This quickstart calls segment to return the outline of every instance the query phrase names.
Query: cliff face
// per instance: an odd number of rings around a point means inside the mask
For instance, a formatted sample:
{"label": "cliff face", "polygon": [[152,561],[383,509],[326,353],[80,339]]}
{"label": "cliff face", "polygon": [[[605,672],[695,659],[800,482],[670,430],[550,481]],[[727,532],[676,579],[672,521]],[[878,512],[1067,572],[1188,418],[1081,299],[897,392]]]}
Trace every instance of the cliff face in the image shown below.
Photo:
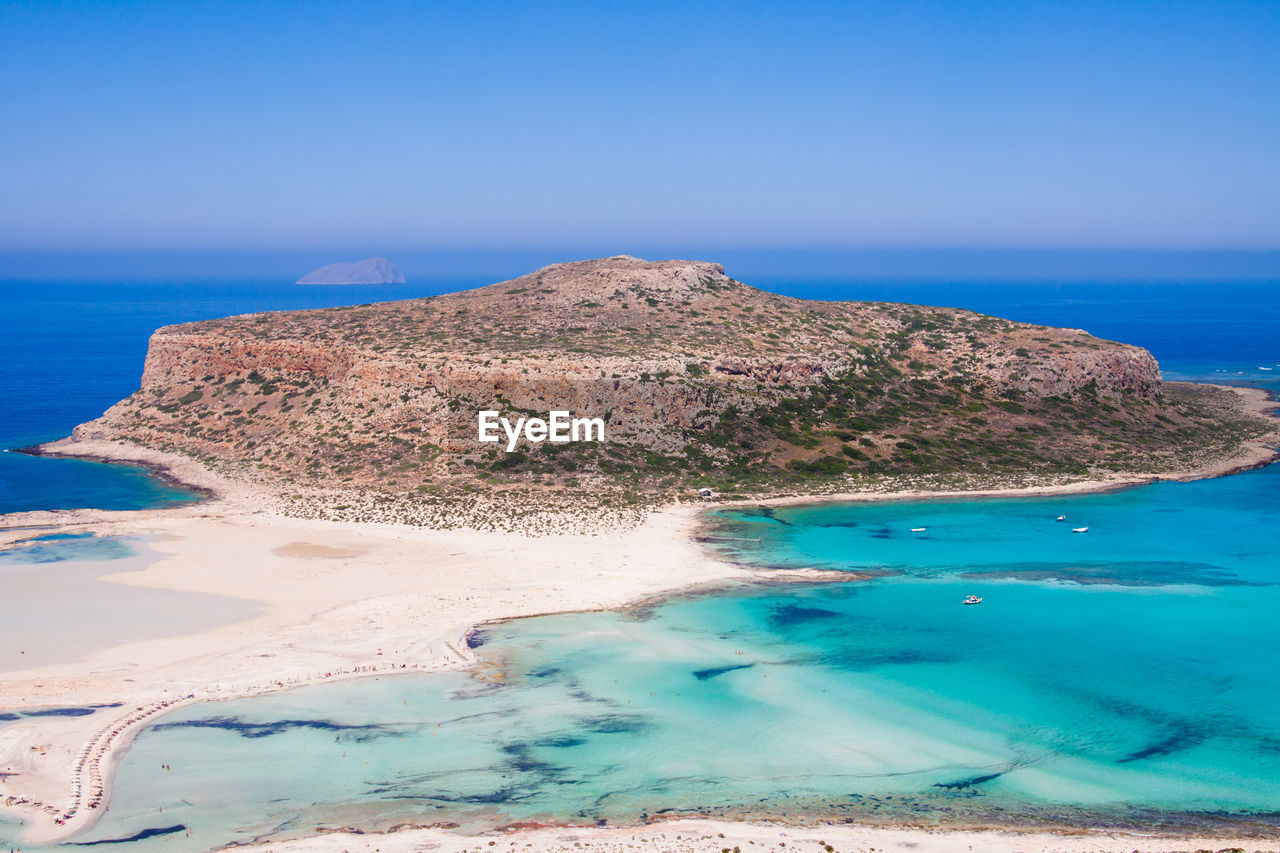
{"label": "cliff face", "polygon": [[[568,482],[668,486],[691,474],[750,483],[935,467],[1066,464],[1083,454],[1091,460],[1137,436],[1188,422],[1162,402],[1159,368],[1146,350],[1093,338],[1082,331],[1031,326],[953,309],[875,303],[802,301],[767,293],[729,279],[720,265],[687,261],[645,262],[625,257],[551,266],[512,281],[441,297],[345,308],[242,316],[160,329],[151,340],[140,390],[76,433],[83,437],[121,438],[240,463],[286,479],[396,490],[462,486],[493,478],[539,488]],[[481,409],[543,415],[556,408],[608,421],[608,439],[603,445],[524,446],[512,456],[476,441],[476,413]]]}

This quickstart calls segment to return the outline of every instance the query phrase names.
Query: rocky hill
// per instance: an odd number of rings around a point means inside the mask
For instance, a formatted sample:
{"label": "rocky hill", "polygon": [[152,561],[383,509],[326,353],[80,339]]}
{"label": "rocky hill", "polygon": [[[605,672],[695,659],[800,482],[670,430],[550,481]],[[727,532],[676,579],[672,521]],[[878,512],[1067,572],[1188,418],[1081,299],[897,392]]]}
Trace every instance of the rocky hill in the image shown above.
{"label": "rocky hill", "polygon": [[[254,475],[286,491],[309,488],[373,492],[392,500],[513,491],[584,492],[627,499],[676,493],[700,484],[736,494],[835,489],[870,478],[922,474],[953,476],[1029,474],[1085,476],[1100,470],[1157,471],[1227,448],[1259,429],[1255,423],[1225,415],[1206,393],[1162,384],[1157,364],[1146,350],[1093,337],[1082,331],[1026,325],[955,309],[881,303],[805,301],[769,293],[732,280],[717,263],[612,258],[554,265],[509,282],[431,298],[332,309],[254,314],[161,328],[151,338],[140,390],[76,432],[78,437],[125,440],[184,453]],[[603,443],[521,444],[514,453],[477,441],[477,410],[530,415],[561,408],[608,423]]]}
{"label": "rocky hill", "polygon": [[405,279],[397,266],[387,258],[377,257],[350,263],[335,263],[324,266],[310,272],[298,280],[297,284],[371,284],[404,283]]}

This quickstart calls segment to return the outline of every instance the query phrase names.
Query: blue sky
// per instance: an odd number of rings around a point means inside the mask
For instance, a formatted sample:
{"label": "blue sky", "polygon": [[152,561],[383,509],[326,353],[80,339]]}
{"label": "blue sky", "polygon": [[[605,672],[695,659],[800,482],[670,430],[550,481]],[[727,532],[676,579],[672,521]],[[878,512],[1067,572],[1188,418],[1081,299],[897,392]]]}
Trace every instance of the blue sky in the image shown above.
{"label": "blue sky", "polygon": [[1280,248],[1280,7],[1276,2],[664,3],[4,3],[0,0],[0,250],[451,248],[579,246],[859,247]]}

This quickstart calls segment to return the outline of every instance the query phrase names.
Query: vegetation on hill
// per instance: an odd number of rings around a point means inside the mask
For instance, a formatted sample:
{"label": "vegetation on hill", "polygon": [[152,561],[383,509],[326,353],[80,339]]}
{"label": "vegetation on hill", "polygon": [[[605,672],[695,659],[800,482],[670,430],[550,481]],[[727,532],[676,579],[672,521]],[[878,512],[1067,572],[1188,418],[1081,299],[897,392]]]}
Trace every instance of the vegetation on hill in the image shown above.
{"label": "vegetation on hill", "polygon": [[[330,514],[374,499],[400,506],[508,494],[593,495],[609,505],[660,500],[702,485],[730,494],[839,491],[882,480],[924,477],[951,486],[1013,478],[1087,478],[1103,472],[1159,473],[1225,454],[1271,428],[1215,389],[1163,383],[1148,352],[1076,331],[1027,325],[955,309],[879,303],[806,301],[764,292],[728,278],[717,264],[613,258],[547,268],[513,281],[440,297],[333,309],[248,315],[160,329],[152,339],[141,390],[77,432],[183,452],[260,480],[302,505]],[[475,440],[478,410],[541,416],[556,408],[608,421],[604,443],[521,444],[514,453]]]}

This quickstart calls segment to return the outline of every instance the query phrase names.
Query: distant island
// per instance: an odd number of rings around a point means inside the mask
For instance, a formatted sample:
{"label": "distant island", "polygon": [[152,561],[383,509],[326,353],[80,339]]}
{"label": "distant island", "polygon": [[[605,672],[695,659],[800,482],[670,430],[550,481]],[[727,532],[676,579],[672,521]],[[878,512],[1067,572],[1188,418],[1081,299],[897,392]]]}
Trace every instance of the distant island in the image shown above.
{"label": "distant island", "polygon": [[310,272],[298,280],[297,284],[371,284],[404,283],[405,278],[394,262],[384,257],[376,257],[349,263],[335,263],[324,266]]}

